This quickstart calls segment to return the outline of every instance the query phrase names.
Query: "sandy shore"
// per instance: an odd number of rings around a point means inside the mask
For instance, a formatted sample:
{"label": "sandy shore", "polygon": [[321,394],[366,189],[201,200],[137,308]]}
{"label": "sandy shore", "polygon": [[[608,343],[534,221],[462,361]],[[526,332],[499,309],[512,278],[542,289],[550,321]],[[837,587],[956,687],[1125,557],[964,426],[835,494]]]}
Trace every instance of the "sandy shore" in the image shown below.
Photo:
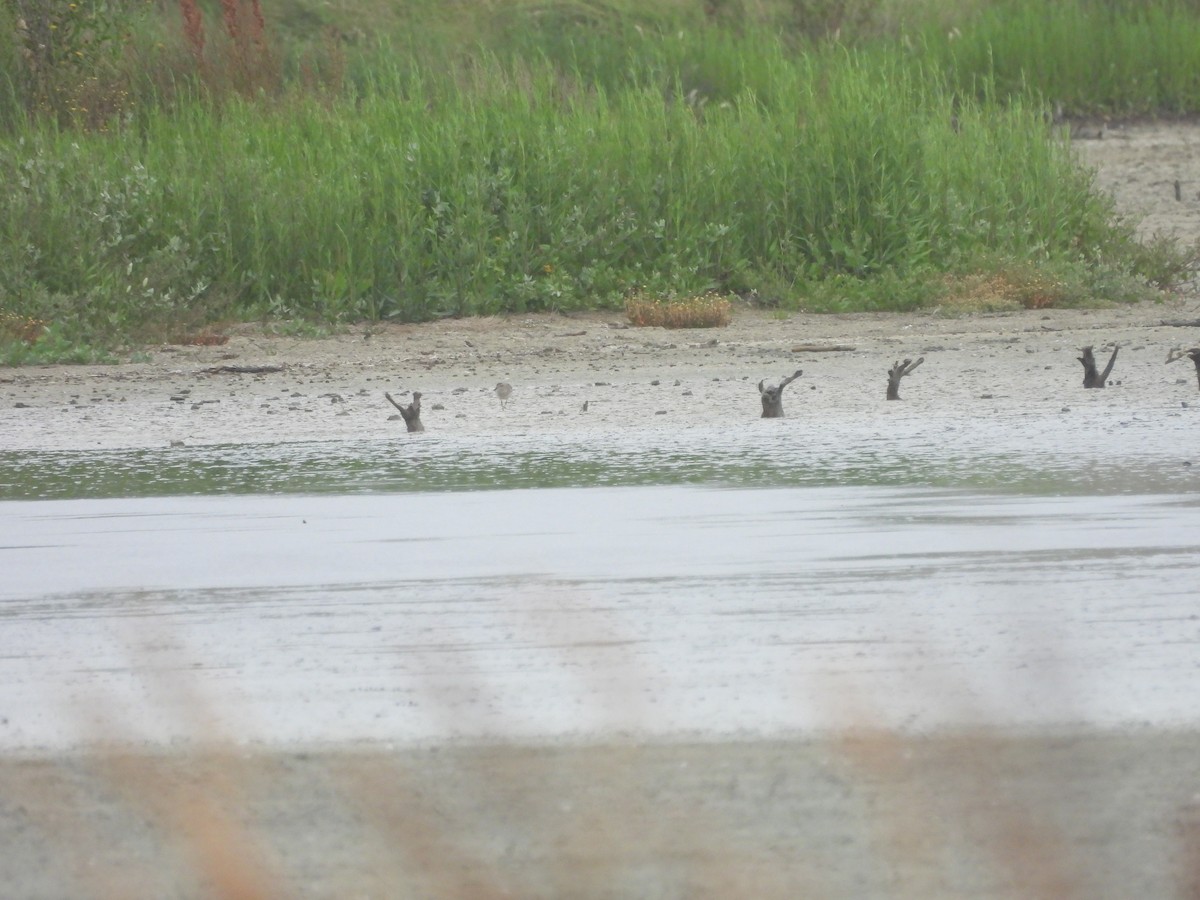
{"label": "sandy shore", "polygon": [[[1200,895],[1200,736],[1147,730],[1128,733],[970,734],[918,739],[879,735],[788,742],[391,750],[384,747],[295,748],[271,752],[15,755],[0,762],[0,893],[13,897],[856,897],[1190,897]],[[1171,347],[1200,345],[1199,298],[1182,294],[1157,303],[1111,309],[1026,311],[962,318],[943,314],[810,316],[740,310],[729,329],[681,332],[627,328],[618,314],[518,317],[373,328],[312,341],[241,331],[220,347],[155,347],[146,362],[104,367],[40,367],[0,371],[0,451],[73,450],[326,439],[413,440],[382,395],[422,391],[427,436],[680,427],[710,418],[752,422],[760,414],[756,383],[805,370],[784,396],[788,417],[807,422],[882,416],[958,420],[982,413],[1069,415],[1069,409],[1102,404],[1105,416],[1173,416],[1181,448],[1193,446],[1200,396],[1191,362],[1163,363]],[[1166,230],[1188,241],[1200,236],[1200,128],[1149,125],[1109,131],[1078,148],[1125,211],[1146,216],[1143,233]],[[1111,390],[1084,392],[1077,350],[1120,347]],[[927,359],[902,386],[902,404],[883,401],[887,369],[899,358]],[[491,391],[499,380],[515,386],[505,408]]]}

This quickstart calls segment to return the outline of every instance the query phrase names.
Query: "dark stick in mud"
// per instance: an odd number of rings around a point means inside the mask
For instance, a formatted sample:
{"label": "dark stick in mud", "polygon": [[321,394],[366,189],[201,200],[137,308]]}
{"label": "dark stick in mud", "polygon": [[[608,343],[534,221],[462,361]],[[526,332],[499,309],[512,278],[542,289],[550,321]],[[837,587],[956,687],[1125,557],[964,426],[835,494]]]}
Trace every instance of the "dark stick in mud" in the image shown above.
{"label": "dark stick in mud", "polygon": [[1187,351],[1185,355],[1189,357],[1193,362],[1196,369],[1198,384],[1200,384],[1200,348],[1194,348]]}
{"label": "dark stick in mud", "polygon": [[282,372],[285,367],[281,365],[221,365],[200,370],[201,374],[268,374]]}
{"label": "dark stick in mud", "polygon": [[1192,360],[1196,368],[1198,383],[1200,383],[1200,348],[1193,348],[1185,351],[1181,348],[1173,348],[1168,354],[1166,362],[1168,363],[1186,356]]}
{"label": "dark stick in mud", "polygon": [[1081,349],[1082,356],[1078,358],[1084,368],[1084,374],[1083,387],[1088,388],[1105,388],[1108,378],[1114,366],[1119,347],[1114,347],[1111,357],[1102,373],[1098,373],[1092,346],[1088,346]]}
{"label": "dark stick in mud", "polygon": [[762,405],[762,412],[761,417],[766,418],[783,417],[782,394],[784,388],[794,380],[802,375],[802,370],[797,370],[794,374],[783,379],[778,386],[764,387],[764,381],[758,382]]}
{"label": "dark stick in mud", "polygon": [[422,393],[414,391],[412,395],[413,401],[406,407],[397,402],[389,393],[385,392],[385,397],[401,414],[405,422],[408,432],[424,432],[424,427],[420,420],[420,400]]}
{"label": "dark stick in mud", "polygon": [[886,394],[886,400],[901,400],[898,392],[901,379],[910,373],[923,363],[925,357],[920,357],[915,362],[910,358],[903,359],[903,363],[897,361],[888,372],[889,379]]}

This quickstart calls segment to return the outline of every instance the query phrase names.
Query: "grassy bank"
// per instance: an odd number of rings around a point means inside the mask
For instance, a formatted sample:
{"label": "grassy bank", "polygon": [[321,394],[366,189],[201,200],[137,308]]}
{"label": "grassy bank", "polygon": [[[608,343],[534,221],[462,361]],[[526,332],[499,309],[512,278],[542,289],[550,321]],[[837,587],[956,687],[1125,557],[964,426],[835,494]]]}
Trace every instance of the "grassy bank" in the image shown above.
{"label": "grassy bank", "polygon": [[[11,358],[37,358],[31,342],[51,354],[194,333],[210,321],[255,317],[349,321],[618,306],[627,295],[734,294],[761,303],[817,309],[909,308],[933,302],[979,277],[998,278],[1026,305],[1129,299],[1172,277],[1183,257],[1138,246],[1051,132],[1045,96],[1021,86],[978,48],[986,29],[1032,30],[1036,21],[985,7],[968,11],[977,31],[952,33],[933,5],[913,24],[878,4],[862,4],[853,33],[830,40],[836,16],[783,28],[699,18],[689,6],[660,7],[657,20],[598,6],[493,9],[465,31],[450,18],[394,21],[398,43],[353,32],[320,50],[287,18],[196,44],[155,31],[165,20],[152,9],[138,13],[143,64],[124,86],[125,106],[107,119],[61,110],[12,111],[23,85],[8,81],[9,123],[0,145],[0,258],[0,336]],[[1139,26],[1128,33],[1149,46],[1158,32]],[[1152,25],[1180,28],[1164,9]],[[264,41],[272,31],[289,38],[279,49]],[[114,74],[125,59],[108,47]]]}

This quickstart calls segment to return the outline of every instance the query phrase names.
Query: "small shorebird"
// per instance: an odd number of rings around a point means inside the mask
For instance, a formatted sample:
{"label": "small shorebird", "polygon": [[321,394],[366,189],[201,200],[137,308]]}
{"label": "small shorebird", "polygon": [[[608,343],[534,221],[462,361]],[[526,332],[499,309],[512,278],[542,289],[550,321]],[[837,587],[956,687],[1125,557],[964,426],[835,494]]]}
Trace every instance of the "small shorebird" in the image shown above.
{"label": "small shorebird", "polygon": [[512,385],[506,382],[500,382],[495,386],[494,391],[501,402],[502,408],[505,408],[507,401],[512,393]]}

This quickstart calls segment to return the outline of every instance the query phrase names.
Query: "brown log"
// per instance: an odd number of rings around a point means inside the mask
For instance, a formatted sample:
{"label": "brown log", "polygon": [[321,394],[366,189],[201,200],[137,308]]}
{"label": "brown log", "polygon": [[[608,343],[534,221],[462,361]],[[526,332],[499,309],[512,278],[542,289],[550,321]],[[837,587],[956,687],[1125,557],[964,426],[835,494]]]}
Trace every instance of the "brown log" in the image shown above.
{"label": "brown log", "polygon": [[802,375],[802,370],[797,370],[794,374],[783,379],[778,386],[764,387],[764,380],[758,383],[762,405],[762,412],[761,417],[766,418],[784,417],[782,402],[782,392],[787,385]]}
{"label": "brown log", "polygon": [[839,344],[825,344],[808,343],[796,345],[792,347],[790,351],[796,353],[843,352],[853,351],[857,348],[853,345]]}
{"label": "brown log", "polygon": [[282,372],[285,367],[281,365],[221,365],[200,370],[202,374],[266,374]]}
{"label": "brown log", "polygon": [[888,373],[889,379],[886,394],[886,400],[900,400],[898,390],[901,379],[910,373],[923,363],[925,357],[920,357],[915,362],[908,357],[902,362],[896,361]]}
{"label": "brown log", "polygon": [[405,422],[408,432],[424,432],[424,427],[420,420],[420,400],[422,393],[414,391],[412,395],[413,400],[407,407],[402,405],[392,398],[390,394],[385,391],[385,397],[400,413]]}

